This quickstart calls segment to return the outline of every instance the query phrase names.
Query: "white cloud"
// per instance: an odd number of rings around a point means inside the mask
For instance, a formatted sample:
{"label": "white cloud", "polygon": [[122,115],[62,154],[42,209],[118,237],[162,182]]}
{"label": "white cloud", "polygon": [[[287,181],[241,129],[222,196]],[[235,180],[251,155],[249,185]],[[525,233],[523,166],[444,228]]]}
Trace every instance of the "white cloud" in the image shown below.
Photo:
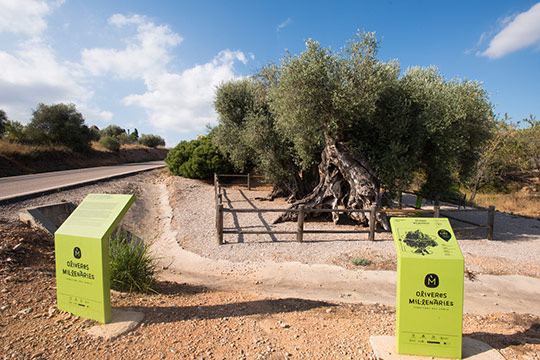
{"label": "white cloud", "polygon": [[253,59],[253,55],[246,56],[243,52],[226,50],[220,52],[214,59],[203,65],[197,65],[180,73],[171,73],[167,68],[173,59],[172,53],[175,47],[181,43],[182,38],[165,25],[157,25],[144,16],[115,14],[109,18],[109,24],[117,27],[136,26],[136,34],[125,40],[126,44],[124,49],[100,48],[83,50],[81,66],[90,76],[103,76],[109,74],[124,79],[142,79],[147,89],[143,94],[132,94],[124,97],[123,104],[139,106],[145,109],[151,124],[160,130],[171,130],[184,133],[204,130],[207,123],[216,123],[216,116],[212,105],[216,86],[222,82],[235,78],[234,67],[237,62],[246,64],[249,58]]}
{"label": "white cloud", "polygon": [[171,60],[170,49],[178,45],[183,40],[179,35],[171,31],[169,27],[161,25],[157,26],[152,22],[139,15],[126,16],[119,14],[115,14],[109,19],[109,23],[118,27],[122,27],[130,25],[137,25],[137,34],[132,38],[127,40],[127,46],[123,49],[105,49],[101,48],[87,49],[82,50],[82,67],[92,75],[103,75],[111,73],[121,78],[133,79],[153,76],[164,71],[166,66]]}
{"label": "white cloud", "polygon": [[36,107],[39,102],[47,103],[70,102],[84,102],[92,96],[92,92],[77,83],[73,78],[68,67],[58,63],[51,48],[40,41],[30,40],[20,45],[19,49],[11,53],[4,51],[0,51],[0,108],[6,111],[10,119],[26,122],[31,115],[31,109]]}
{"label": "white cloud", "polygon": [[278,32],[280,31],[287,26],[292,22],[292,20],[291,18],[287,18],[286,20],[279,24],[276,28],[276,32]]}
{"label": "white cloud", "polygon": [[0,0],[0,33],[4,32],[9,33],[16,33],[33,36],[41,34],[47,27],[47,23],[44,18],[47,15],[55,8],[61,5],[64,1],[17,0],[16,0]]}
{"label": "white cloud", "polygon": [[93,91],[81,83],[77,77],[75,69],[66,62],[59,61],[54,51],[44,39],[44,32],[47,28],[46,17],[56,8],[62,5],[65,0],[48,1],[26,0],[0,0],[0,32],[22,35],[15,49],[10,50],[4,49],[0,51],[0,108],[6,111],[9,119],[15,120],[25,123],[29,121],[33,109],[41,102],[46,104],[61,103],[75,103],[78,110],[82,112],[87,121],[109,122],[113,114],[87,105],[88,101],[93,97]]}
{"label": "white cloud", "polygon": [[519,14],[512,19],[505,19],[506,26],[492,39],[487,50],[480,54],[486,56],[492,59],[500,58],[508,54],[529,46],[540,43],[540,3],[537,3],[527,11]]}
{"label": "white cloud", "polygon": [[124,103],[128,105],[137,105],[146,109],[151,123],[159,129],[176,131],[185,133],[193,131],[203,131],[207,123],[215,123],[217,118],[212,105],[216,86],[222,82],[237,78],[234,73],[234,66],[236,62],[247,63],[246,55],[239,51],[223,50],[211,61],[202,65],[197,65],[179,74],[169,73],[164,73],[150,81],[146,81],[148,92],[138,95],[130,95],[124,98]]}

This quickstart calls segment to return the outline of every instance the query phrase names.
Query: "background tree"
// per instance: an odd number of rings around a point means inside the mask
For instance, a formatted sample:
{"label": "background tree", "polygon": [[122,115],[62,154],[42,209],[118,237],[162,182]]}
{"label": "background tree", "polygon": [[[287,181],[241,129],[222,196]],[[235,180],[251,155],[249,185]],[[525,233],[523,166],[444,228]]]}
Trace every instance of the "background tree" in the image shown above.
{"label": "background tree", "polygon": [[8,121],[6,113],[2,110],[0,108],[0,138],[2,138],[4,134],[7,121]]}
{"label": "background tree", "polygon": [[[306,171],[318,166],[319,181],[309,194],[293,204],[317,208],[340,207],[366,209],[375,204],[381,205],[380,187],[389,192],[405,188],[419,172],[423,177],[422,191],[436,198],[463,177],[471,175],[471,165],[477,157],[479,147],[489,134],[489,118],[491,107],[479,83],[460,80],[445,81],[437,69],[412,68],[400,77],[400,68],[397,61],[384,62],[376,58],[379,44],[373,33],[360,33],[338,52],[333,52],[312,40],[306,41],[306,50],[299,55],[286,54],[280,64],[272,66],[273,74],[269,81],[253,78],[260,86],[243,85],[221,107],[221,98],[232,91],[226,83],[217,90],[216,109],[220,117],[221,132],[228,134],[229,145],[223,149],[230,153],[247,153],[243,136],[249,124],[257,124],[253,119],[253,99],[262,99],[272,120],[270,126],[285,147],[288,161],[292,162],[291,168]],[[360,212],[349,216],[360,223],[367,224],[367,218]],[[377,217],[379,226],[389,227],[384,217]],[[295,219],[294,212],[282,215],[281,220]],[[262,96],[252,97],[253,88],[260,89]],[[340,218],[335,214],[334,222]]]}
{"label": "background tree", "polygon": [[132,131],[129,135],[131,143],[137,143],[139,139],[138,129],[134,128],[133,133]]}
{"label": "background tree", "polygon": [[143,134],[139,139],[139,143],[145,146],[152,147],[154,148],[160,146],[165,146],[166,143],[164,139],[160,136],[152,134]]}
{"label": "background tree", "polygon": [[522,146],[522,151],[523,155],[527,161],[529,169],[537,172],[537,177],[538,175],[540,181],[540,121],[535,119],[537,117],[531,114],[528,118],[522,120],[527,126],[520,131],[519,139]]}
{"label": "background tree", "polygon": [[77,111],[74,104],[66,104],[46,105],[41,102],[33,113],[33,117],[26,130],[29,138],[33,143],[52,145],[59,145],[66,146],[75,151],[82,152],[90,150],[90,133],[88,128],[84,123],[84,119],[81,113]]}
{"label": "background tree", "polygon": [[122,134],[126,134],[126,130],[119,126],[114,124],[108,126],[100,131],[102,137],[103,136],[118,137],[122,135]]}
{"label": "background tree", "polygon": [[93,125],[89,127],[90,139],[92,141],[99,141],[101,137],[101,133],[99,129],[96,125]]}
{"label": "background tree", "polygon": [[19,142],[28,142],[26,137],[25,126],[21,123],[17,121],[7,120],[5,124],[3,138],[4,138],[10,141]]}

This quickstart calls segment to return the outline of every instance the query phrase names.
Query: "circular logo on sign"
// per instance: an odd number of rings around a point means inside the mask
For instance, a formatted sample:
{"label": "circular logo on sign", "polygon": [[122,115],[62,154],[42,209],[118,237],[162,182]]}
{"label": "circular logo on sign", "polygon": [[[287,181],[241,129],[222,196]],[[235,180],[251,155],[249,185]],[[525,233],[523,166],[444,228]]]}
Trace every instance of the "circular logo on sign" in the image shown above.
{"label": "circular logo on sign", "polygon": [[449,241],[451,238],[452,237],[450,232],[444,229],[442,229],[438,231],[439,238],[440,236],[444,241]]}
{"label": "circular logo on sign", "polygon": [[80,259],[82,255],[81,250],[79,247],[75,247],[73,251],[73,254],[76,259]]}

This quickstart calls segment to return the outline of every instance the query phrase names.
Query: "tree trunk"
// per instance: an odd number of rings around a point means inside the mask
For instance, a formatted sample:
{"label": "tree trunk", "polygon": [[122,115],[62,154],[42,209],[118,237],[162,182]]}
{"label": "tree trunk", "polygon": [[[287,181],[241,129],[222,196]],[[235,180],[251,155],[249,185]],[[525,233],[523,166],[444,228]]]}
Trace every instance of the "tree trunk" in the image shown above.
{"label": "tree trunk", "polygon": [[[334,209],[370,209],[371,205],[376,205],[380,208],[379,193],[379,184],[365,158],[359,154],[350,153],[347,146],[327,137],[326,146],[322,154],[322,159],[318,168],[320,177],[319,183],[311,193],[291,206],[292,209],[297,209],[299,205],[304,205],[306,209],[312,208],[319,209],[329,208]],[[369,214],[359,213],[348,213],[347,216],[356,222],[365,226],[369,225]],[[390,229],[386,216],[382,213],[377,213],[376,224],[379,228]],[[296,220],[297,213],[283,213],[274,223]],[[341,214],[331,213],[334,223],[338,222]],[[313,212],[308,216],[317,216]]]}
{"label": "tree trunk", "polygon": [[288,181],[275,185],[270,193],[264,198],[256,198],[260,200],[272,201],[276,198],[281,197],[286,197],[288,202],[293,203],[303,198],[307,195],[312,192],[319,182],[319,174],[317,165],[312,167],[312,168],[306,171],[299,171],[297,168],[291,171],[294,175],[289,178]]}

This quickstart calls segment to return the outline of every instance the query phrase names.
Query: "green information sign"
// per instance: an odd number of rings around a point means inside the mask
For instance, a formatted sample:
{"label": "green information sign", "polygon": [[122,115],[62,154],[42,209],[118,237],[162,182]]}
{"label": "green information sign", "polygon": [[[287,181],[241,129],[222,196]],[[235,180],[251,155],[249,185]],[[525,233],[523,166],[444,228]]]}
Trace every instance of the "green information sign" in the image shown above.
{"label": "green information sign", "polygon": [[110,321],[111,313],[110,298],[109,261],[108,249],[109,245],[109,236],[134,201],[134,195],[110,194],[89,194],[59,228],[55,234],[56,271],[58,308],[76,315],[106,323]]}
{"label": "green information sign", "polygon": [[398,218],[394,217],[390,221],[398,258],[396,320],[396,349],[399,354],[419,355],[462,359],[462,336],[464,260],[457,241],[447,218]]}

